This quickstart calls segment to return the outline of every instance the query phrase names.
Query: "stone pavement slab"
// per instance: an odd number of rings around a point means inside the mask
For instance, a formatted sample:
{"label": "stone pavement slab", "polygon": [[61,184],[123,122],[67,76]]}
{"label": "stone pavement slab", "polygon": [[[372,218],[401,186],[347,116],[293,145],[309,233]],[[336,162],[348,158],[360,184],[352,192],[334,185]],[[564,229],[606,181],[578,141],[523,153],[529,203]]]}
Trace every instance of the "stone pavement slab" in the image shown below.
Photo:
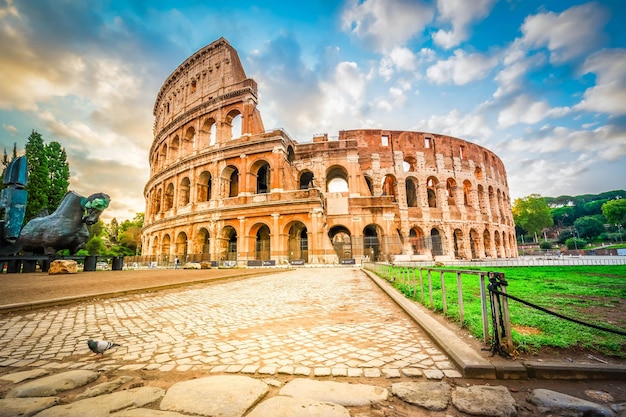
{"label": "stone pavement slab", "polygon": [[83,386],[97,379],[99,374],[93,371],[83,370],[74,370],[48,376],[22,384],[17,386],[7,393],[6,398],[25,397],[46,397],[53,396],[61,392]]}
{"label": "stone pavement slab", "polygon": [[339,405],[328,402],[322,402],[306,398],[283,396],[277,396],[269,399],[263,402],[253,409],[246,417],[345,417],[350,417],[349,411],[345,408]]}
{"label": "stone pavement slab", "polygon": [[23,417],[28,417],[33,416],[39,412],[49,408],[57,404],[60,399],[57,397],[37,397],[33,398],[16,398],[0,399],[0,417],[14,417],[18,416]]}
{"label": "stone pavement slab", "polygon": [[355,384],[343,383],[332,381],[320,381],[316,380],[299,378],[291,381],[284,386],[280,391],[281,395],[296,397],[300,397],[338,404],[344,406],[361,406],[381,402],[387,399],[388,395],[388,390],[380,387],[363,384]]}

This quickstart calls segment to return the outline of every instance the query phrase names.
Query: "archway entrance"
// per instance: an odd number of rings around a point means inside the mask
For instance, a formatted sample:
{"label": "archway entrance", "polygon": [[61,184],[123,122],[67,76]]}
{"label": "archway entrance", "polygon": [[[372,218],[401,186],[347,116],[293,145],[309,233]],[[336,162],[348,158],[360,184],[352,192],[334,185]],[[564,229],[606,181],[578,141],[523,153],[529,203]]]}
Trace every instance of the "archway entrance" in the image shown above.
{"label": "archway entrance", "polygon": [[369,225],[364,228],[363,233],[364,237],[363,244],[364,255],[370,258],[368,259],[375,262],[379,260],[380,252],[381,251],[380,244],[378,229],[376,225]]}
{"label": "archway entrance", "polygon": [[255,260],[269,260],[271,256],[270,253],[270,231],[267,225],[262,225],[258,230],[256,234],[255,251]]}
{"label": "archway entrance", "polygon": [[336,253],[339,260],[340,261],[344,259],[349,259],[353,258],[352,253],[353,253],[352,248],[351,235],[349,230],[343,226],[336,226],[330,229],[329,234],[333,247]]}
{"label": "archway entrance", "polygon": [[289,252],[288,257],[289,261],[298,260],[304,260],[304,262],[308,262],[308,231],[305,225],[300,222],[296,222],[289,228],[288,247]]}

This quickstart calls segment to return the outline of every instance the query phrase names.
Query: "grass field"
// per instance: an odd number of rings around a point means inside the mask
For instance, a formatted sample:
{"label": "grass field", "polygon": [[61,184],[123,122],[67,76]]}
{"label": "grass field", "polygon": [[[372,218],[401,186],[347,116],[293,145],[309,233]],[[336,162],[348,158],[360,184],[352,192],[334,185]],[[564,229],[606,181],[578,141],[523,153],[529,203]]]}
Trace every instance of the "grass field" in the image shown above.
{"label": "grass field", "polygon": [[[509,267],[481,269],[485,271],[504,272],[508,284],[507,293],[553,312],[587,323],[619,331],[626,332],[626,266],[610,266]],[[626,358],[626,336],[592,328],[556,317],[513,300],[509,300],[509,305],[513,344],[519,352],[534,352],[544,347],[572,349],[587,349],[611,356]],[[463,304],[465,317],[462,326],[479,339],[483,338],[479,277],[462,274]],[[433,305],[430,305],[426,275],[424,270],[422,289],[417,279],[408,280],[404,278],[394,280],[394,285],[408,297],[421,301],[424,297],[424,305],[438,312],[443,312],[440,271],[433,271],[432,277]],[[459,322],[459,306],[457,292],[457,275],[453,272],[445,272],[444,277],[448,318]],[[402,278],[408,275],[405,267],[404,274],[398,274],[398,270],[391,272]],[[420,276],[416,271],[413,276]]]}

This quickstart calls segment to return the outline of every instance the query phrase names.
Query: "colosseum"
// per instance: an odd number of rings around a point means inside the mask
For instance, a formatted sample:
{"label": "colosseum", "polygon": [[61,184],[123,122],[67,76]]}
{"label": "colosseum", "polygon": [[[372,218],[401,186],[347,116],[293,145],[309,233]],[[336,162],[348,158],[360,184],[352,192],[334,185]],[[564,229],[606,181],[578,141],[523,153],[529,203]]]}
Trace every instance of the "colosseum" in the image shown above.
{"label": "colosseum", "polygon": [[348,264],[366,261],[426,261],[517,257],[517,248],[505,168],[498,156],[485,148],[464,140],[435,133],[372,129],[346,130],[331,138],[326,134],[312,136],[312,140],[300,143],[282,129],[265,130],[259,110],[256,82],[247,77],[236,51],[225,38],[221,38],[191,55],[166,79],[157,96],[154,107],[154,138],[149,154],[150,176],[144,191],[146,202],[145,221],[142,233],[142,254],[166,262],[177,257],[183,261],[209,261],[218,265]]}

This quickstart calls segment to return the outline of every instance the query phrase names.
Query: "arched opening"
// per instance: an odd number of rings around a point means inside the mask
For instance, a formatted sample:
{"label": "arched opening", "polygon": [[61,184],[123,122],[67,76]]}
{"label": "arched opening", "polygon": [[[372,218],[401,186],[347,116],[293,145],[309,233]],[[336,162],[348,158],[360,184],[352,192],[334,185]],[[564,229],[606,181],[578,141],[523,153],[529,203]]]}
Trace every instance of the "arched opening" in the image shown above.
{"label": "arched opening", "polygon": [[181,261],[182,262],[186,261],[187,257],[187,237],[186,233],[182,232],[180,232],[177,236],[176,240],[175,251],[175,255],[178,256]]}
{"label": "arched opening", "polygon": [[210,235],[209,231],[205,228],[201,228],[198,233],[196,243],[199,251],[201,255],[201,260],[204,261],[210,260]]}
{"label": "arched opening", "polygon": [[288,235],[289,235],[288,239],[289,261],[299,260],[303,260],[304,262],[308,262],[308,232],[306,226],[301,222],[295,222],[290,226]]}
{"label": "arched opening", "polygon": [[329,237],[331,240],[334,249],[340,261],[344,259],[349,259],[353,258],[352,253],[353,253],[352,248],[351,235],[349,230],[343,226],[333,226],[329,231]]}
{"label": "arched opening", "polygon": [[170,252],[171,240],[170,236],[167,234],[163,237],[163,240],[161,246],[161,252],[160,250],[162,260],[167,262],[169,259]]}
{"label": "arched opening", "polygon": [[222,232],[220,238],[220,248],[219,252],[221,261],[237,261],[238,240],[236,230],[231,226],[227,226],[222,229]]}
{"label": "arched opening", "polygon": [[222,179],[224,183],[223,195],[226,197],[237,197],[239,193],[239,172],[237,167],[230,165],[225,168],[222,172]]}
{"label": "arched opening", "polygon": [[347,172],[344,167],[336,165],[331,167],[327,170],[326,177],[326,186],[327,192],[349,192],[348,180],[348,176]]}
{"label": "arched opening", "polygon": [[270,166],[267,162],[263,162],[259,168],[256,174],[256,193],[259,194],[269,193],[270,189]]}
{"label": "arched opening", "polygon": [[155,214],[155,215],[161,212],[161,206],[162,194],[162,190],[160,189],[158,189],[156,195],[156,196],[153,207],[154,207],[153,214]]}
{"label": "arched opening", "polygon": [[158,255],[159,245],[159,240],[157,236],[156,236],[152,239],[152,243],[149,250],[150,250],[150,253],[149,254],[153,256],[157,256]]}
{"label": "arched opening", "polygon": [[428,207],[435,208],[437,207],[437,203],[436,190],[437,182],[436,178],[432,177],[429,177],[426,184],[427,190]]}
{"label": "arched opening", "polygon": [[314,188],[314,176],[313,172],[309,171],[305,171],[301,173],[299,181],[299,188],[300,190],[304,190],[312,188]]}
{"label": "arched opening", "polygon": [[471,194],[472,186],[470,182],[471,181],[465,180],[463,184],[463,195],[464,205],[468,207],[472,206],[471,198]]}
{"label": "arched opening", "polygon": [[201,146],[208,146],[216,144],[216,131],[217,125],[215,119],[211,117],[205,120],[203,124],[201,132],[202,132],[202,142]]}
{"label": "arched opening", "polygon": [[492,256],[491,243],[491,236],[488,230],[483,231],[483,241],[485,254],[488,258]]}
{"label": "arched opening", "polygon": [[412,251],[415,255],[424,253],[426,246],[424,239],[424,235],[422,230],[417,227],[412,227],[409,232],[409,242],[411,246]]}
{"label": "arched opening", "polygon": [[164,207],[165,211],[169,210],[173,208],[174,196],[174,187],[172,183],[169,183],[166,189]]}
{"label": "arched opening", "polygon": [[229,130],[229,136],[228,134],[229,139],[236,139],[242,137],[242,116],[239,110],[231,110],[228,114],[225,121],[227,126]]}
{"label": "arched opening", "polygon": [[374,194],[374,183],[372,179],[368,176],[364,176],[367,186],[369,190],[370,196],[373,196]]}
{"label": "arched opening", "polygon": [[435,228],[434,227],[431,231],[431,235],[432,255],[435,256],[439,256],[443,255],[443,250],[442,239],[439,230]]}
{"label": "arched opening", "polygon": [[481,213],[483,214],[487,214],[486,197],[485,193],[484,188],[482,185],[478,185],[478,190],[479,208]]}
{"label": "arched opening", "polygon": [[465,251],[464,250],[464,240],[462,231],[459,229],[455,229],[454,232],[453,236],[454,242],[453,241],[454,247],[454,252],[455,258],[459,259],[460,258],[464,258]]}
{"label": "arched opening", "polygon": [[269,260],[271,256],[271,251],[270,230],[267,225],[262,225],[258,230],[256,234],[255,249],[255,260]]}
{"label": "arched opening", "polygon": [[416,159],[413,157],[408,156],[410,157],[405,157],[404,161],[403,162],[403,171],[406,172],[415,172],[416,170]]}
{"label": "arched opening", "polygon": [[479,246],[478,248],[479,240],[479,235],[476,231],[475,229],[471,229],[470,232],[470,245],[471,255],[472,259],[476,259],[480,257],[479,254]]}
{"label": "arched opening", "polygon": [[417,190],[416,183],[415,179],[410,177],[405,179],[405,184],[407,204],[408,207],[418,207]]}
{"label": "arched opening", "polygon": [[195,139],[195,130],[193,127],[189,127],[186,131],[183,139],[182,150],[182,155],[183,157],[189,154],[194,150],[196,146]]}
{"label": "arched opening", "polygon": [[382,195],[385,196],[393,196],[393,202],[397,201],[396,198],[396,180],[394,176],[392,175],[386,175],[383,182],[382,189]]}
{"label": "arched opening", "polygon": [[503,254],[502,249],[502,244],[500,239],[500,235],[498,231],[495,231],[494,234],[494,238],[496,257],[498,258],[503,257],[502,254]]}
{"label": "arched opening", "polygon": [[376,224],[371,224],[366,226],[363,230],[363,247],[364,255],[368,257],[369,260],[374,261],[378,261],[380,256],[381,249],[380,246],[379,232],[379,228]]}
{"label": "arched opening", "polygon": [[160,149],[158,158],[159,162],[157,168],[158,169],[162,169],[167,163],[168,149],[167,144],[164,143],[162,147]]}
{"label": "arched opening", "polygon": [[190,182],[189,178],[185,177],[181,182],[179,189],[179,206],[184,206],[190,203]]}
{"label": "arched opening", "polygon": [[288,146],[287,151],[287,160],[291,165],[295,159],[295,154],[294,150],[292,146]]}
{"label": "arched opening", "polygon": [[172,163],[173,162],[179,157],[180,144],[180,140],[179,135],[175,136],[170,145],[169,150],[168,159],[168,163]]}
{"label": "arched opening", "polygon": [[197,201],[202,202],[211,201],[212,182],[212,178],[211,173],[207,171],[203,171],[198,177],[197,190]]}
{"label": "arched opening", "polygon": [[456,205],[456,195],[457,187],[456,182],[453,178],[449,178],[446,182],[446,195],[448,203],[451,206]]}

